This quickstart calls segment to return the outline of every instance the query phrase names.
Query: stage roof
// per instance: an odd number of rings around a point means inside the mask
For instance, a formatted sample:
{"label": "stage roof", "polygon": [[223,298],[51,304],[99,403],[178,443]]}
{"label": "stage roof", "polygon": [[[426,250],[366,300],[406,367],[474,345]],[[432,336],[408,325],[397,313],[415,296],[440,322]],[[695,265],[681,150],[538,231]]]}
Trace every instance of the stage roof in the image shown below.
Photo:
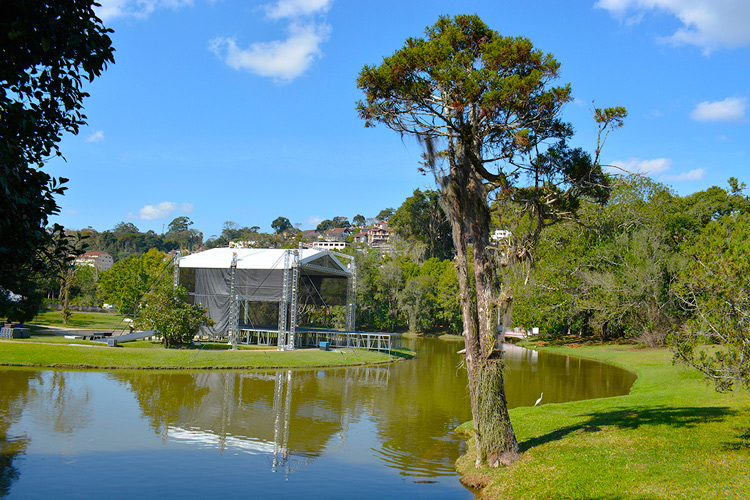
{"label": "stage roof", "polygon": [[[184,257],[179,260],[179,268],[224,269],[230,269],[233,255],[237,253],[237,269],[272,270],[284,270],[284,256],[288,249],[228,248],[216,248]],[[323,250],[315,249],[300,249],[300,266],[312,265],[321,268],[330,268],[332,272],[339,272],[349,273],[348,269],[332,254]],[[290,267],[293,259],[289,259]]]}

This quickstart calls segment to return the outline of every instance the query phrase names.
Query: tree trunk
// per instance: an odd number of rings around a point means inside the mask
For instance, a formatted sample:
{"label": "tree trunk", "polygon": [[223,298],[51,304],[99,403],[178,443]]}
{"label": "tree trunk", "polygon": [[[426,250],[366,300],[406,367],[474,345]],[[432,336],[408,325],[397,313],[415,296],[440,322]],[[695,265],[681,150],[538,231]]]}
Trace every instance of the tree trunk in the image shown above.
{"label": "tree trunk", "polygon": [[[497,288],[492,254],[488,250],[490,217],[481,177],[466,163],[453,165],[445,187],[445,193],[456,252],[456,264],[459,280],[461,305],[463,316],[466,358],[472,414],[476,433],[476,465],[480,465],[486,460],[488,465],[510,464],[518,458],[519,448],[508,413],[504,387],[502,351],[495,344],[495,330],[492,318],[493,306]],[[467,257],[466,233],[471,235],[474,283],[472,288]]]}
{"label": "tree trunk", "polygon": [[60,294],[61,296],[62,309],[61,313],[63,324],[67,325],[71,316],[69,301],[69,295],[70,289],[73,273],[73,271],[66,269],[63,273],[62,285]]}

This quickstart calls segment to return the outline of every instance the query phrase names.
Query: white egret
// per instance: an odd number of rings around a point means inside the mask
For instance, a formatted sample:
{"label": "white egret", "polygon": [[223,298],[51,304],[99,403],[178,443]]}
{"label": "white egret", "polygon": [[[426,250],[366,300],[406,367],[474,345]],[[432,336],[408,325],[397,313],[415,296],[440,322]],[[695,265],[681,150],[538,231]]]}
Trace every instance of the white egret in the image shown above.
{"label": "white egret", "polygon": [[540,396],[536,401],[534,405],[535,406],[539,405],[542,400],[543,395],[543,391]]}

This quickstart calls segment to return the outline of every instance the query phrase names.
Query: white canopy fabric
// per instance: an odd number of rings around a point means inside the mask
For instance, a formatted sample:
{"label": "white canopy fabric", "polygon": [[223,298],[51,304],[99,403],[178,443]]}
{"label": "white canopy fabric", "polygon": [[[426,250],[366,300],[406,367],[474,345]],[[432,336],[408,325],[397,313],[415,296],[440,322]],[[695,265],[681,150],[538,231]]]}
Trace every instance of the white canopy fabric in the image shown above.
{"label": "white canopy fabric", "polygon": [[[284,255],[288,250],[284,249],[230,248],[216,248],[184,257],[179,260],[179,268],[230,269],[233,255],[237,253],[237,269],[278,270],[284,270]],[[325,259],[325,267],[337,268],[341,271],[348,272],[347,268],[334,256],[324,251],[316,249],[300,249],[300,265],[317,264],[318,259]]]}

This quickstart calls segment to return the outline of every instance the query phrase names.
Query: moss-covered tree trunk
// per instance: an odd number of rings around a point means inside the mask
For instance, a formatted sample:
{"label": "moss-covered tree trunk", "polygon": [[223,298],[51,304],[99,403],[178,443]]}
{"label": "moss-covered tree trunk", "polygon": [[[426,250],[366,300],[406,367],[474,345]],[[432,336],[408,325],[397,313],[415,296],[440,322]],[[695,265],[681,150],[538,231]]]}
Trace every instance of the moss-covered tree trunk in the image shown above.
{"label": "moss-covered tree trunk", "polygon": [[[508,412],[504,386],[502,351],[495,344],[495,324],[492,318],[497,287],[495,270],[492,255],[488,250],[490,216],[482,179],[470,165],[465,162],[452,164],[450,174],[445,180],[445,193],[456,251],[455,260],[459,278],[460,298],[463,320],[466,358],[472,414],[476,433],[476,462],[478,466],[486,460],[489,466],[512,463],[518,458],[519,448]],[[473,265],[470,271],[467,251],[471,251]],[[468,235],[472,235],[469,246]]]}

